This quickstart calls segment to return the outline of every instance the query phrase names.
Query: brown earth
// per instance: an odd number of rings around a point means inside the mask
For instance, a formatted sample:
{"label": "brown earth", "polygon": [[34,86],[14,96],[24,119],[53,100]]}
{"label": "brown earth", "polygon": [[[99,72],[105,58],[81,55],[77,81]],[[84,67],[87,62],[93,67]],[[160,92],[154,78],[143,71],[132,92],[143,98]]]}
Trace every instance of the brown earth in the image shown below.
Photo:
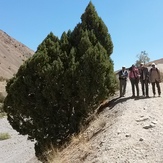
{"label": "brown earth", "polygon": [[22,66],[23,62],[34,54],[34,51],[30,49],[26,46],[18,41],[11,37],[6,33],[1,30],[0,31],[0,77],[7,79],[11,78],[17,71],[21,64]]}

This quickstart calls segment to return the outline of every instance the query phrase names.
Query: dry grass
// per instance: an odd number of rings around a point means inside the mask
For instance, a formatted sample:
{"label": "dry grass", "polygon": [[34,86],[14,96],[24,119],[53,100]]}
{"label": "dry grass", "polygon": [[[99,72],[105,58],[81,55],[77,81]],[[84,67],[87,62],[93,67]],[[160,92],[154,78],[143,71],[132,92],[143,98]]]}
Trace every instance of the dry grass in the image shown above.
{"label": "dry grass", "polygon": [[72,156],[73,158],[74,154],[74,150],[72,149],[75,149],[80,152],[77,153],[80,153],[78,157],[78,161],[81,162],[83,162],[92,151],[92,147],[90,142],[93,137],[94,137],[102,131],[103,131],[104,127],[105,127],[106,123],[103,119],[99,119],[96,117],[95,121],[92,122],[89,128],[81,130],[81,131],[78,135],[74,135],[72,136],[70,144],[66,146],[63,150],[59,150],[53,147],[51,147],[51,151],[52,151],[49,157],[48,158],[48,163],[69,163],[69,158],[67,157]]}
{"label": "dry grass", "polygon": [[0,118],[4,118],[2,117],[6,116],[6,114],[3,109],[3,103],[0,103]]}
{"label": "dry grass", "polygon": [[7,133],[0,133],[0,141],[5,140],[11,138],[11,136]]}
{"label": "dry grass", "polygon": [[51,153],[48,157],[47,159],[48,163],[54,163],[52,162],[57,163],[62,163],[62,162],[59,150],[55,148],[52,146],[51,145],[50,153]]}
{"label": "dry grass", "polygon": [[2,76],[0,76],[0,82],[3,81],[7,81],[5,80],[7,79]]}
{"label": "dry grass", "polygon": [[0,103],[3,103],[5,98],[5,97],[1,91],[0,93]]}
{"label": "dry grass", "polygon": [[2,118],[6,116],[6,113],[4,112],[0,112],[0,118]]}

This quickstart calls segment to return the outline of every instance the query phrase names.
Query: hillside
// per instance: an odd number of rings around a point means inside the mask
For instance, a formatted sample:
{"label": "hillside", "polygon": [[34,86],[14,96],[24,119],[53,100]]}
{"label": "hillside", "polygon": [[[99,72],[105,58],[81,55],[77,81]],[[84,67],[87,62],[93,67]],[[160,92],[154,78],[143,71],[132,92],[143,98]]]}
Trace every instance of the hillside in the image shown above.
{"label": "hillside", "polygon": [[[128,80],[127,87],[126,97],[118,98],[118,95],[116,96],[106,104],[106,107],[84,133],[79,136],[74,138],[71,144],[65,149],[57,154],[52,163],[58,162],[63,163],[127,163],[163,163],[163,103],[163,97],[152,97],[151,84],[149,88],[150,92],[149,91],[150,98],[146,98],[142,97],[137,100],[131,98],[131,84]],[[161,83],[161,88],[163,91],[163,83]]]}
{"label": "hillside", "polygon": [[7,79],[11,78],[17,71],[20,66],[23,62],[34,54],[34,51],[33,51],[23,44],[11,37],[6,33],[1,30],[0,31],[0,77]]}

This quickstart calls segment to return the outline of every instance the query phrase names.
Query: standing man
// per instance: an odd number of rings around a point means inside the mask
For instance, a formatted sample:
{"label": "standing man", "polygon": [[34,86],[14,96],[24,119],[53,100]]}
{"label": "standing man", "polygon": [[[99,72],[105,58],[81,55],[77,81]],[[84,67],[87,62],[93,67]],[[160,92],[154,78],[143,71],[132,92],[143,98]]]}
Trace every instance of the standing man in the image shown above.
{"label": "standing man", "polygon": [[127,82],[128,73],[125,67],[126,66],[122,66],[122,68],[119,72],[119,76],[120,86],[120,97],[124,97],[126,92],[126,88]]}
{"label": "standing man", "polygon": [[155,63],[152,63],[152,68],[151,68],[149,73],[150,81],[152,85],[153,96],[155,97],[156,93],[155,89],[155,85],[156,85],[158,93],[159,98],[161,94],[160,81],[161,83],[161,78],[159,69],[157,68],[156,67]]}
{"label": "standing man", "polygon": [[128,70],[130,70],[129,74],[129,78],[131,83],[132,91],[132,97],[135,97],[135,88],[136,86],[137,98],[139,98],[139,84],[138,86],[139,82],[140,75],[138,69],[134,66],[136,65],[132,65],[132,67]]}
{"label": "standing man", "polygon": [[149,73],[148,68],[144,66],[144,63],[142,63],[141,62],[139,71],[140,75],[140,80],[142,91],[143,96],[149,97],[149,86],[148,88],[149,80]]}

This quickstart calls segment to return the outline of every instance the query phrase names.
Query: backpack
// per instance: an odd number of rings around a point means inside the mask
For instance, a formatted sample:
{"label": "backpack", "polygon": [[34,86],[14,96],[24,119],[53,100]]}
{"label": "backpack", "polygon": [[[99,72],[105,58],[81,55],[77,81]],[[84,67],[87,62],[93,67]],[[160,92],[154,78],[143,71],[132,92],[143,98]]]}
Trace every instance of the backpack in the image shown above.
{"label": "backpack", "polygon": [[[157,67],[156,68],[157,73],[159,73],[159,71]],[[152,72],[153,68],[151,68],[150,70],[150,74]]]}

